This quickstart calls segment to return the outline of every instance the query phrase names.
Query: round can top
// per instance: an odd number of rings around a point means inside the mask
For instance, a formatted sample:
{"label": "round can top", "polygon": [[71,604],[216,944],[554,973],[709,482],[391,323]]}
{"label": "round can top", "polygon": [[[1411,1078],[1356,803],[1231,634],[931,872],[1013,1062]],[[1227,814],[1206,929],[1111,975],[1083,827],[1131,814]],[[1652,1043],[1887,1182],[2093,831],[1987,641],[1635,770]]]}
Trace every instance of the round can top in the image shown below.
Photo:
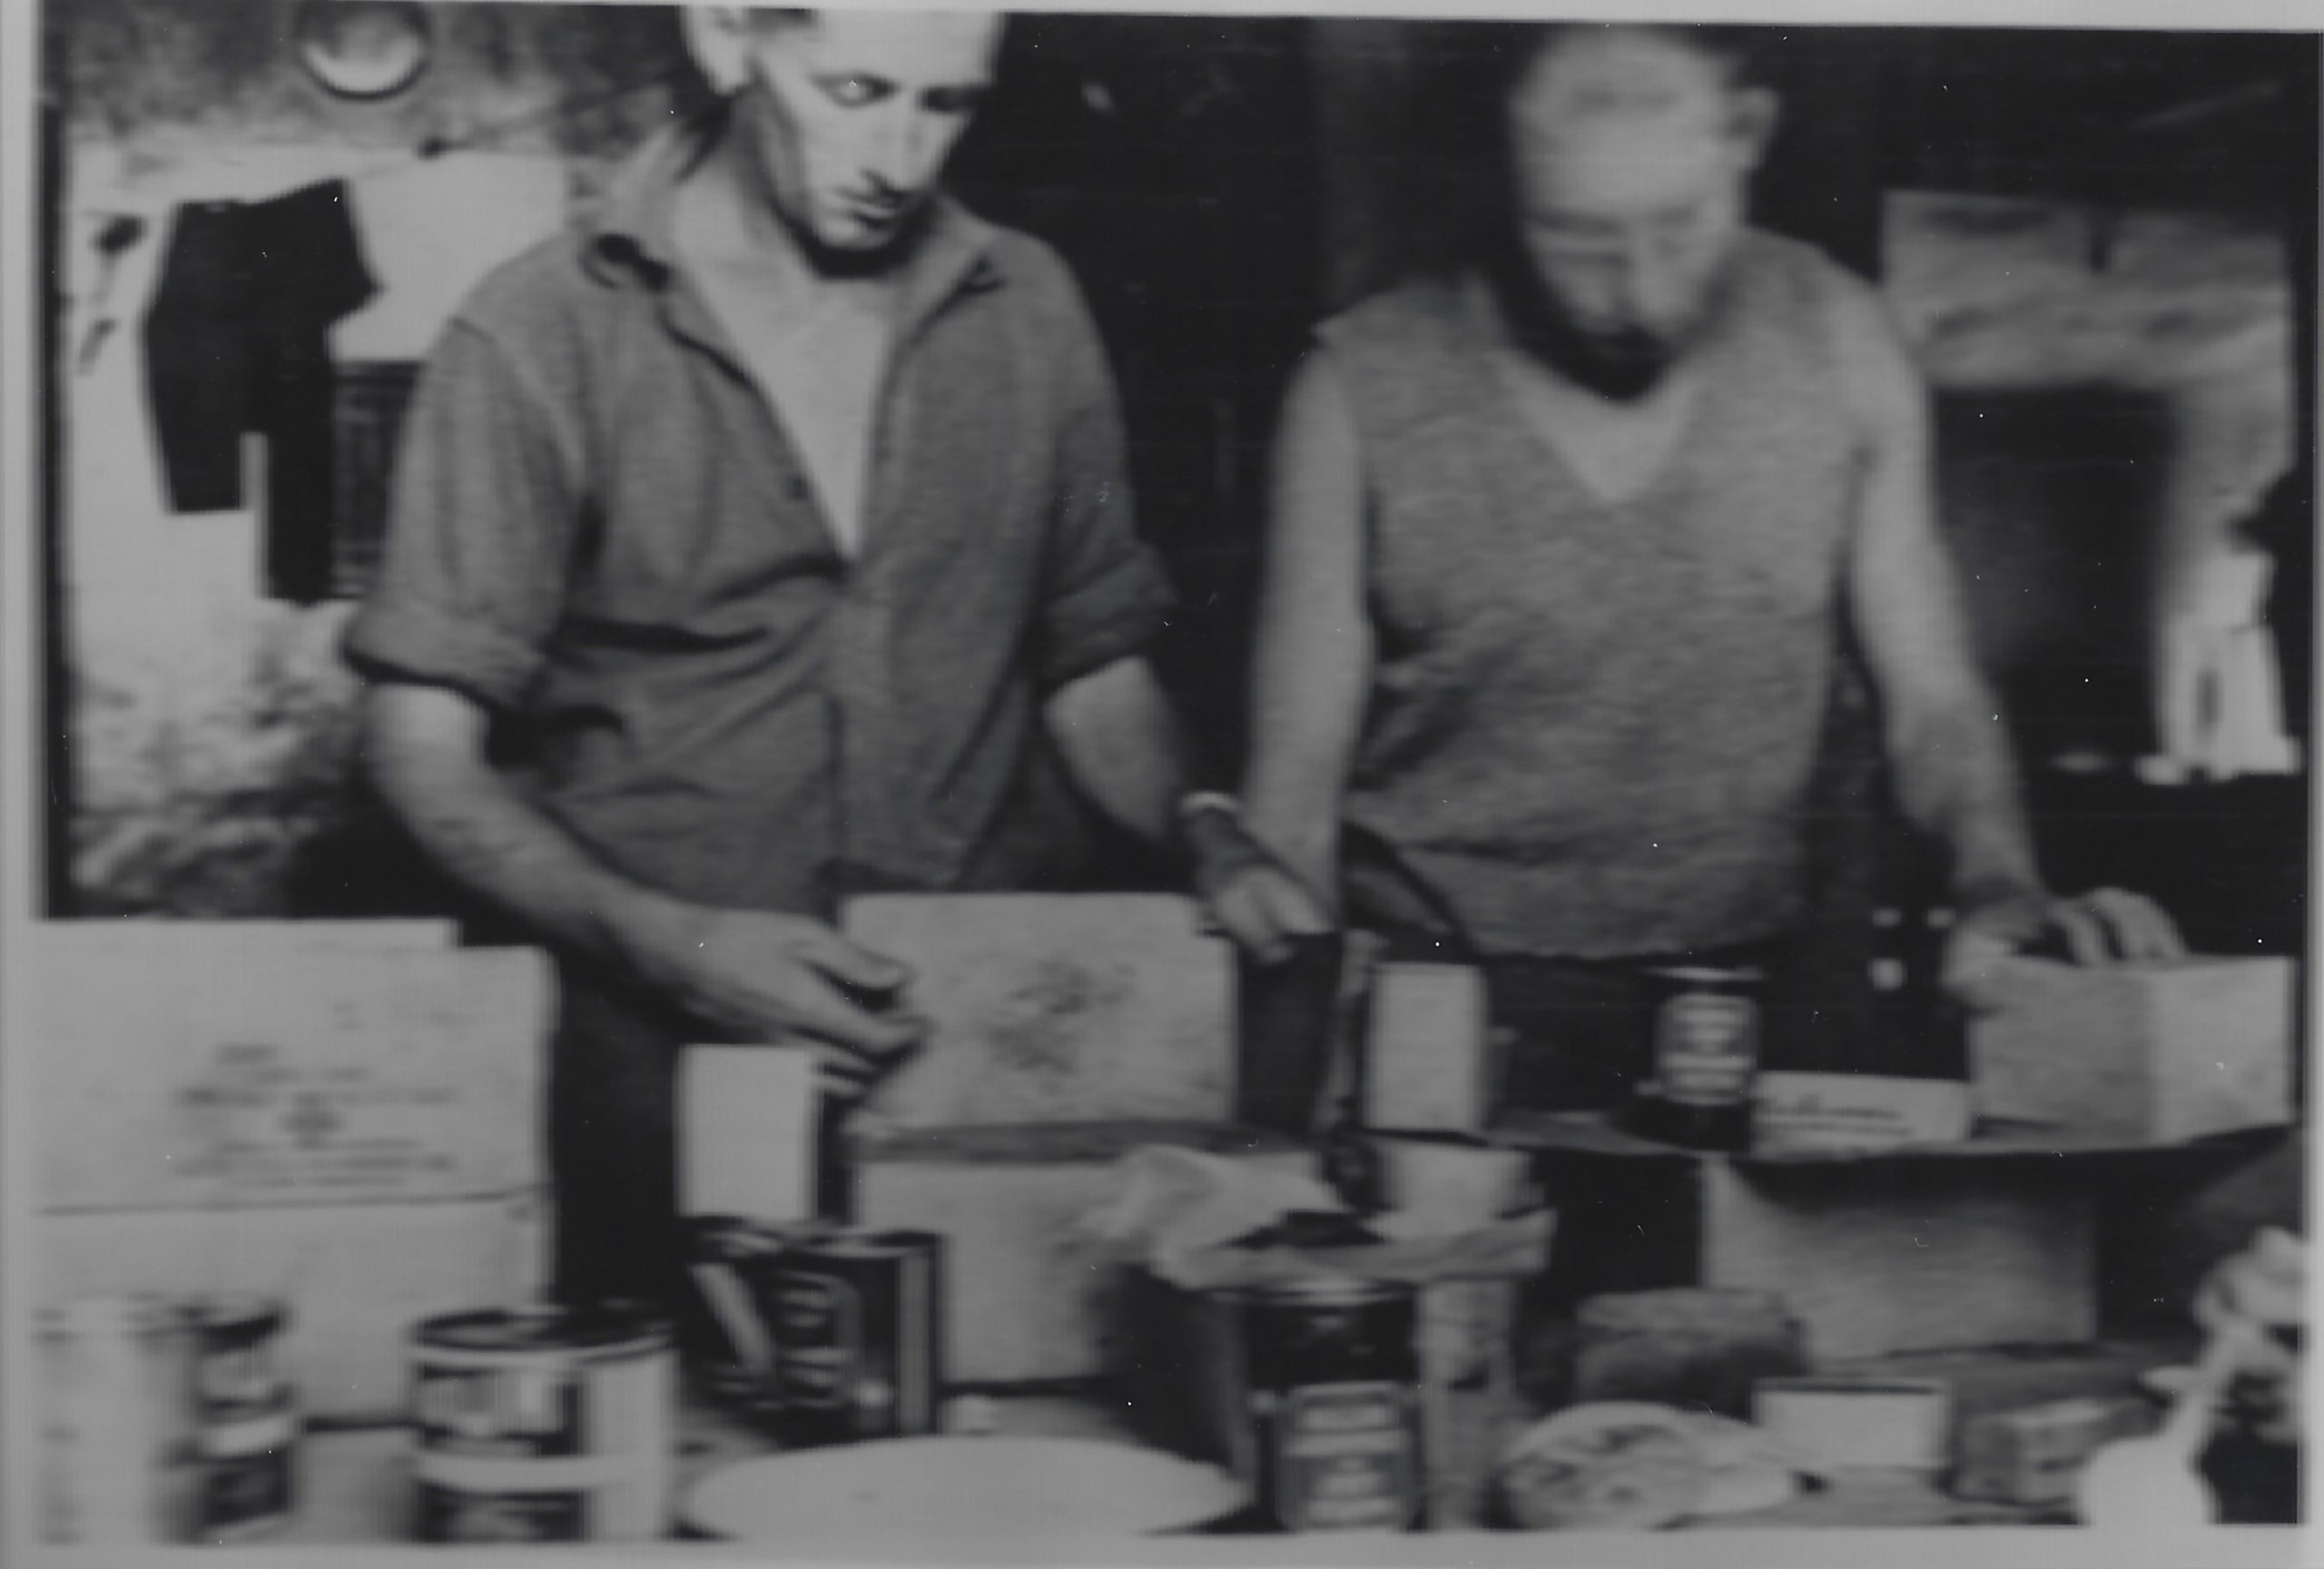
{"label": "round can top", "polygon": [[413,1333],[414,1343],[422,1349],[507,1354],[562,1353],[593,1354],[658,1348],[670,1343],[674,1332],[666,1317],[638,1303],[606,1301],[570,1307],[551,1305],[480,1310],[443,1316],[421,1321]]}
{"label": "round can top", "polygon": [[246,1293],[194,1296],[184,1302],[182,1310],[187,1320],[207,1334],[256,1339],[281,1332],[289,1321],[289,1307],[279,1298]]}
{"label": "round can top", "polygon": [[1767,978],[1764,970],[1755,966],[1723,967],[1702,965],[1653,966],[1646,973],[1691,989],[1742,988],[1758,987]]}
{"label": "round can top", "polygon": [[59,1337],[154,1335],[185,1327],[182,1306],[164,1296],[153,1293],[117,1293],[78,1297],[40,1309],[36,1315],[36,1328],[40,1335]]}
{"label": "round can top", "polygon": [[772,1222],[724,1215],[690,1218],[684,1225],[689,1252],[698,1258],[733,1262],[780,1253],[793,1247],[822,1240],[834,1229],[829,1222],[809,1220]]}
{"label": "round can top", "polygon": [[1342,1308],[1393,1302],[1413,1298],[1416,1289],[1410,1282],[1357,1278],[1321,1274],[1225,1288],[1221,1295],[1246,1305],[1273,1308]]}
{"label": "round can top", "polygon": [[834,1228],[820,1233],[810,1233],[794,1244],[803,1250],[819,1257],[888,1258],[940,1250],[944,1239],[940,1233],[919,1230]]}

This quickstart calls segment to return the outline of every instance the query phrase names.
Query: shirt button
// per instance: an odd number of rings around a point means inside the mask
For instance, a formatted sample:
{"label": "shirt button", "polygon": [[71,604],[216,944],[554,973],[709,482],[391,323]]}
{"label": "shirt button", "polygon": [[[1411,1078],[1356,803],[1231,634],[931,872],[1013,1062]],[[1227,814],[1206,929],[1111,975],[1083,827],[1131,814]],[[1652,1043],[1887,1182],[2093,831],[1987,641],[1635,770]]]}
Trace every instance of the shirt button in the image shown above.
{"label": "shirt button", "polygon": [[810,489],[807,482],[803,477],[794,475],[788,480],[785,488],[787,494],[792,500],[803,502],[809,498]]}

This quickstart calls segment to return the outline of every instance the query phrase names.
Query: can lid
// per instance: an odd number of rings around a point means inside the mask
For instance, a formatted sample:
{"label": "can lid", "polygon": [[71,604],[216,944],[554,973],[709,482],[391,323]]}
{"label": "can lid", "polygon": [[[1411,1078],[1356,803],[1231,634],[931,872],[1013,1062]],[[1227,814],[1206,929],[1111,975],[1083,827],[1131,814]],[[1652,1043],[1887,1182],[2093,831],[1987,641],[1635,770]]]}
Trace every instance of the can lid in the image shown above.
{"label": "can lid", "polygon": [[251,1293],[219,1293],[191,1298],[182,1304],[183,1316],[197,1327],[210,1333],[240,1333],[263,1337],[281,1331],[289,1322],[289,1307],[281,1299]]}
{"label": "can lid", "polygon": [[52,1335],[136,1335],[159,1333],[183,1326],[182,1308],[166,1297],[153,1293],[114,1293],[81,1296],[40,1308],[35,1317],[38,1332]]}
{"label": "can lid", "polygon": [[1340,1276],[1321,1274],[1226,1288],[1221,1295],[1250,1305],[1290,1307],[1353,1307],[1412,1298],[1416,1288],[1406,1281],[1354,1278]]}
{"label": "can lid", "polygon": [[543,1305],[446,1315],[422,1321],[414,1331],[414,1341],[420,1347],[477,1352],[586,1352],[655,1347],[668,1344],[673,1332],[667,1318],[643,1305],[611,1301],[572,1307]]}
{"label": "can lid", "polygon": [[724,1215],[690,1218],[684,1225],[689,1250],[696,1257],[730,1262],[777,1253],[803,1242],[820,1240],[833,1230],[830,1222],[809,1220],[773,1222]]}
{"label": "can lid", "polygon": [[811,1233],[803,1239],[816,1254],[866,1257],[891,1257],[901,1253],[927,1251],[942,1247],[943,1238],[939,1232],[904,1229],[857,1229],[835,1228],[822,1233]]}
{"label": "can lid", "polygon": [[1724,967],[1699,965],[1652,966],[1647,974],[1692,986],[1755,985],[1762,983],[1767,979],[1764,970],[1756,966]]}

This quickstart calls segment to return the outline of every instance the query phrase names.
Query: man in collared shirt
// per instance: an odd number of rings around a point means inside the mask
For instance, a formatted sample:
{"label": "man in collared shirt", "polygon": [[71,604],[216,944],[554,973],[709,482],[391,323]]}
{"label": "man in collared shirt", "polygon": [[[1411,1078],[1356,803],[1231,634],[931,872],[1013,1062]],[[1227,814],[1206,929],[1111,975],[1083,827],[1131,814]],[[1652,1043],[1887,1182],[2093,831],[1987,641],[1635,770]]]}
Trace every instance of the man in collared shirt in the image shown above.
{"label": "man in collared shirt", "polygon": [[941,165],[990,84],[998,17],[704,8],[694,25],[736,64],[741,80],[717,114],[649,144],[580,232],[543,244],[488,279],[442,335],[410,418],[381,585],[348,636],[350,657],[371,681],[365,735],[377,784],[423,846],[461,881],[527,922],[565,961],[550,1119],[561,1292],[569,1298],[662,1291],[675,1274],[672,1055],[683,1041],[806,1038],[823,1048],[827,1081],[851,1094],[921,1040],[925,1026],[880,1004],[906,981],[901,965],[851,944],[826,923],[844,896],[871,890],[1038,887],[1069,873],[1057,824],[1075,792],[1157,842],[1179,828],[1200,889],[1230,933],[1262,954],[1324,917],[1224,812],[1183,813],[1189,755],[1142,652],[1168,610],[1164,581],[1132,529],[1115,390],[1095,331],[1064,266],[1037,241],[983,223],[937,190]]}

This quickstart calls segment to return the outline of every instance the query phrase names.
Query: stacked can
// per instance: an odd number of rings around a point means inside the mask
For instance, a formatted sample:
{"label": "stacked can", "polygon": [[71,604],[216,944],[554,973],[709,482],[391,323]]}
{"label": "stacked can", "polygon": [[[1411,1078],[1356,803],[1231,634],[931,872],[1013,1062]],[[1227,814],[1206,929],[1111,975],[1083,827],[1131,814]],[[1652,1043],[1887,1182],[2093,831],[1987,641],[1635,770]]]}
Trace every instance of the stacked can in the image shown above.
{"label": "stacked can", "polygon": [[179,1303],[150,1294],[84,1298],[44,1311],[38,1317],[44,1465],[41,1495],[44,1537],[58,1544],[165,1544],[190,1541],[199,1528],[202,1501],[195,1450],[197,1419],[193,1391],[196,1333]]}
{"label": "stacked can", "polygon": [[941,1386],[943,1238],[929,1232],[835,1230],[793,1240],[769,1259],[760,1277],[773,1342],[778,1422],[786,1443],[821,1445],[926,1435],[939,1431]]}
{"label": "stacked can", "polygon": [[1277,1528],[1294,1532],[1333,1530],[1405,1531],[1420,1527],[1425,1513],[1426,1483],[1422,1439],[1415,1291],[1409,1284],[1322,1278],[1285,1282],[1231,1294],[1241,1312],[1259,1510]]}
{"label": "stacked can", "polygon": [[610,1303],[587,1308],[539,1308],[467,1313],[426,1320],[416,1328],[411,1347],[414,1415],[419,1435],[415,1534],[421,1541],[464,1543],[612,1542],[650,1540],[665,1534],[668,1525],[675,1429],[675,1353],[667,1320],[640,1309]]}
{"label": "stacked can", "polygon": [[195,1446],[201,1464],[199,1536],[203,1541],[225,1544],[263,1536],[289,1523],[295,1501],[295,1464],[300,1425],[293,1387],[281,1368],[277,1348],[288,1317],[283,1304],[259,1296],[196,1298],[183,1309],[194,1334]]}

